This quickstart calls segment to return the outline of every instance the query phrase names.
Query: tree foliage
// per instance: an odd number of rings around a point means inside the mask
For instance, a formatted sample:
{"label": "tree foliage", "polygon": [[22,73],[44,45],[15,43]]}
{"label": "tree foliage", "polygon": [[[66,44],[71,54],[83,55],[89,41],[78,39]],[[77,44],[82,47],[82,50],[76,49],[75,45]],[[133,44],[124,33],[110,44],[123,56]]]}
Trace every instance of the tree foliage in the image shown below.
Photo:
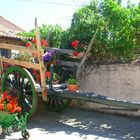
{"label": "tree foliage", "polygon": [[138,51],[140,47],[139,35],[140,31],[140,5],[135,7],[131,6],[126,8],[121,6],[120,3],[119,4],[117,0],[105,0],[99,3],[97,0],[92,0],[90,4],[83,7],[78,10],[73,16],[70,32],[71,35],[69,39],[71,40],[76,39],[82,41],[84,42],[82,43],[88,43],[96,29],[98,28],[99,30],[97,37],[96,42],[93,46],[92,51],[92,55],[94,59],[103,60],[109,59],[116,60],[132,60],[136,59],[140,56],[139,55]]}
{"label": "tree foliage", "polygon": [[[63,35],[63,31],[61,27],[58,25],[53,25],[55,26],[51,25],[44,25],[43,23],[43,25],[39,27],[40,35],[41,39],[44,39],[48,41],[50,47],[55,47],[60,48],[61,46],[61,40]],[[26,37],[30,37],[35,38],[35,30],[31,30],[30,32],[22,32],[17,35],[20,35]]]}
{"label": "tree foliage", "polygon": [[[72,18],[71,27],[65,30],[61,30],[63,29],[58,25],[53,26],[51,25],[43,25],[40,27],[41,37],[43,39],[47,39],[50,45],[50,46],[62,48],[72,48],[71,46],[71,42],[75,40],[79,40],[81,42],[79,43],[87,44],[89,43],[92,36],[98,27],[98,31],[96,41],[93,45],[92,48],[91,53],[92,59],[97,60],[114,60],[129,61],[139,59],[140,49],[140,4],[136,6],[129,4],[125,7],[121,7],[121,0],[103,0],[101,1],[97,0],[93,0],[87,5],[83,6],[75,12]],[[34,35],[34,30],[30,31],[32,32],[26,33],[26,36],[29,36],[33,37]]]}

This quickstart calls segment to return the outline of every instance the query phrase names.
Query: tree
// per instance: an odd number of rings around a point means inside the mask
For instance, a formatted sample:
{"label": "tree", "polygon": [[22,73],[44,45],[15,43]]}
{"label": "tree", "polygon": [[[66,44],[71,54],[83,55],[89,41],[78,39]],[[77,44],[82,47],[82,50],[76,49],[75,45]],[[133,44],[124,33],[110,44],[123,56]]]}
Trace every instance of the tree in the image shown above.
{"label": "tree", "polygon": [[[60,48],[61,46],[61,40],[63,33],[63,32],[62,28],[58,25],[53,26],[51,25],[44,25],[43,23],[43,25],[39,27],[40,33],[41,40],[42,39],[44,39],[48,41],[50,47],[55,47]],[[25,37],[30,37],[35,38],[35,33],[34,29],[29,32],[22,32],[17,35],[21,35]]]}
{"label": "tree", "polygon": [[73,16],[71,25],[70,32],[69,40],[71,41],[76,39],[83,43],[88,43],[92,36],[95,31],[96,28],[99,28],[99,32],[97,33],[97,37],[96,42],[93,47],[91,52],[94,60],[111,60],[109,59],[116,60],[121,60],[125,61],[137,59],[139,56],[138,52],[140,45],[139,41],[138,41],[137,37],[139,34],[140,29],[139,20],[139,6],[126,8],[121,6],[118,2],[117,0],[105,0],[99,3],[97,0],[92,0],[90,4],[85,6],[81,8],[77,11],[75,13]]}

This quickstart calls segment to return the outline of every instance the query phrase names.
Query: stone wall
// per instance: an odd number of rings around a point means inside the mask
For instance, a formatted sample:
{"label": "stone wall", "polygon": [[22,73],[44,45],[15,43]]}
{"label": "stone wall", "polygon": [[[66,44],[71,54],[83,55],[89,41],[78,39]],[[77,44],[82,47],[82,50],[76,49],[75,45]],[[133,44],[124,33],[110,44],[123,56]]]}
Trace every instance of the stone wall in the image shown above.
{"label": "stone wall", "polygon": [[[82,71],[82,74],[79,80],[80,82],[80,87],[83,91],[88,92],[93,92],[97,94],[108,96],[116,99],[120,99],[134,101],[140,101],[140,63],[136,62],[138,63],[124,64],[120,64],[100,65],[85,65]],[[102,111],[117,112],[123,113],[125,114],[140,114],[139,112],[134,112],[132,113],[132,111],[128,113],[128,111],[109,110],[110,107],[105,105],[101,105],[97,104],[81,102],[78,101],[77,104],[79,107],[88,108],[96,110],[101,110],[101,108],[105,108],[107,109],[102,109]]]}

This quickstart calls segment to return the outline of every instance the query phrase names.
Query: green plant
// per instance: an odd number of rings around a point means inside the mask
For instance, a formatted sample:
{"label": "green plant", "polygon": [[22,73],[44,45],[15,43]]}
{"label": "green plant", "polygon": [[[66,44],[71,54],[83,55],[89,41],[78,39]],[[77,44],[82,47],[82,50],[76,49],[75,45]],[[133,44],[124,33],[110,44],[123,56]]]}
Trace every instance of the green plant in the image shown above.
{"label": "green plant", "polygon": [[[96,39],[92,47],[91,54],[91,61],[97,60],[98,62],[102,61],[131,61],[135,60],[140,59],[140,5],[131,5],[129,4],[124,7],[120,4],[120,0],[105,0],[101,1],[97,0],[92,0],[89,4],[83,6],[76,11],[73,16],[72,19],[71,27],[63,31],[60,26],[56,25],[55,26],[49,25],[43,25],[40,27],[41,39],[47,39],[49,46],[53,47],[71,49],[71,42],[76,39],[82,44],[89,44],[90,40],[91,40],[92,36],[98,27],[98,32],[96,36]],[[26,32],[18,34],[26,37],[30,37],[34,38],[35,36],[34,29],[33,31],[26,33]],[[73,54],[77,56],[77,53]]]}
{"label": "green plant", "polygon": [[53,80],[55,81],[59,80],[60,77],[59,76],[57,73],[53,73]]}
{"label": "green plant", "polygon": [[67,82],[69,84],[78,84],[78,81],[77,80],[73,78],[69,78]]}
{"label": "green plant", "polygon": [[[26,47],[36,48],[37,50],[37,43],[36,39],[32,39],[31,41],[25,40],[26,44],[25,43]],[[42,39],[40,40],[41,46],[41,48],[44,49],[49,46],[48,42],[46,40]]]}
{"label": "green plant", "polygon": [[84,44],[80,44],[78,40],[74,40],[71,44],[71,45],[75,51],[73,53],[74,56],[79,56],[77,55],[81,52],[84,52],[86,49],[86,45]]}
{"label": "green plant", "polygon": [[[91,54],[92,59],[89,60],[108,61],[114,60],[117,61],[129,61],[139,59],[140,53],[139,54],[140,43],[139,39],[140,33],[140,13],[139,15],[140,9],[140,3],[138,6],[134,6],[124,7],[119,4],[117,0],[104,0],[100,2],[96,0],[92,0],[91,3],[82,7],[75,12],[73,16],[71,26],[69,30],[69,38],[70,42],[74,40],[75,38],[82,43],[88,44],[88,43],[92,37],[93,33],[95,32],[96,28],[98,28],[98,32],[96,36],[96,40],[94,43],[92,47]],[[69,43],[69,47],[70,49],[70,45]]]}
{"label": "green plant", "polygon": [[27,53],[23,53],[21,52],[17,54],[14,54],[12,57],[12,59],[22,61],[30,62],[34,63],[34,59],[31,54]]}
{"label": "green plant", "polygon": [[[50,47],[60,48],[62,46],[61,42],[63,34],[63,30],[62,30],[61,26],[57,25],[47,25],[43,24],[39,27],[40,35],[41,39],[46,40],[47,38],[47,43],[48,41]],[[35,31],[34,29],[28,32],[21,32],[16,35],[19,35],[25,37],[30,37],[35,38]]]}

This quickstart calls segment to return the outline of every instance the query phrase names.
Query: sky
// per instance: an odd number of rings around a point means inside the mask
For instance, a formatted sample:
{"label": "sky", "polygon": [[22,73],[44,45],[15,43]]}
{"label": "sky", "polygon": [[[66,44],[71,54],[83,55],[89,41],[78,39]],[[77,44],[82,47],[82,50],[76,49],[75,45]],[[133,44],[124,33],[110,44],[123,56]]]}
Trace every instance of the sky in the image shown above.
{"label": "sky", "polygon": [[73,14],[80,6],[89,2],[91,1],[89,0],[0,0],[0,16],[2,16],[25,30],[30,30],[34,28],[34,23],[35,17],[37,17],[39,26],[40,25],[45,24],[53,24],[51,25],[59,24],[64,28],[70,26],[71,20]]}
{"label": "sky", "polygon": [[[27,31],[28,31],[34,28],[34,23],[35,17],[37,17],[39,26],[43,24],[50,24],[52,25],[59,24],[62,28],[66,28],[70,26],[71,22],[72,15],[73,15],[75,11],[83,5],[86,4],[87,4],[92,0],[0,0],[0,16],[2,16],[8,20],[12,22],[23,29]],[[140,0],[130,0],[134,2],[140,1]],[[128,0],[123,0],[123,4],[124,3]]]}

